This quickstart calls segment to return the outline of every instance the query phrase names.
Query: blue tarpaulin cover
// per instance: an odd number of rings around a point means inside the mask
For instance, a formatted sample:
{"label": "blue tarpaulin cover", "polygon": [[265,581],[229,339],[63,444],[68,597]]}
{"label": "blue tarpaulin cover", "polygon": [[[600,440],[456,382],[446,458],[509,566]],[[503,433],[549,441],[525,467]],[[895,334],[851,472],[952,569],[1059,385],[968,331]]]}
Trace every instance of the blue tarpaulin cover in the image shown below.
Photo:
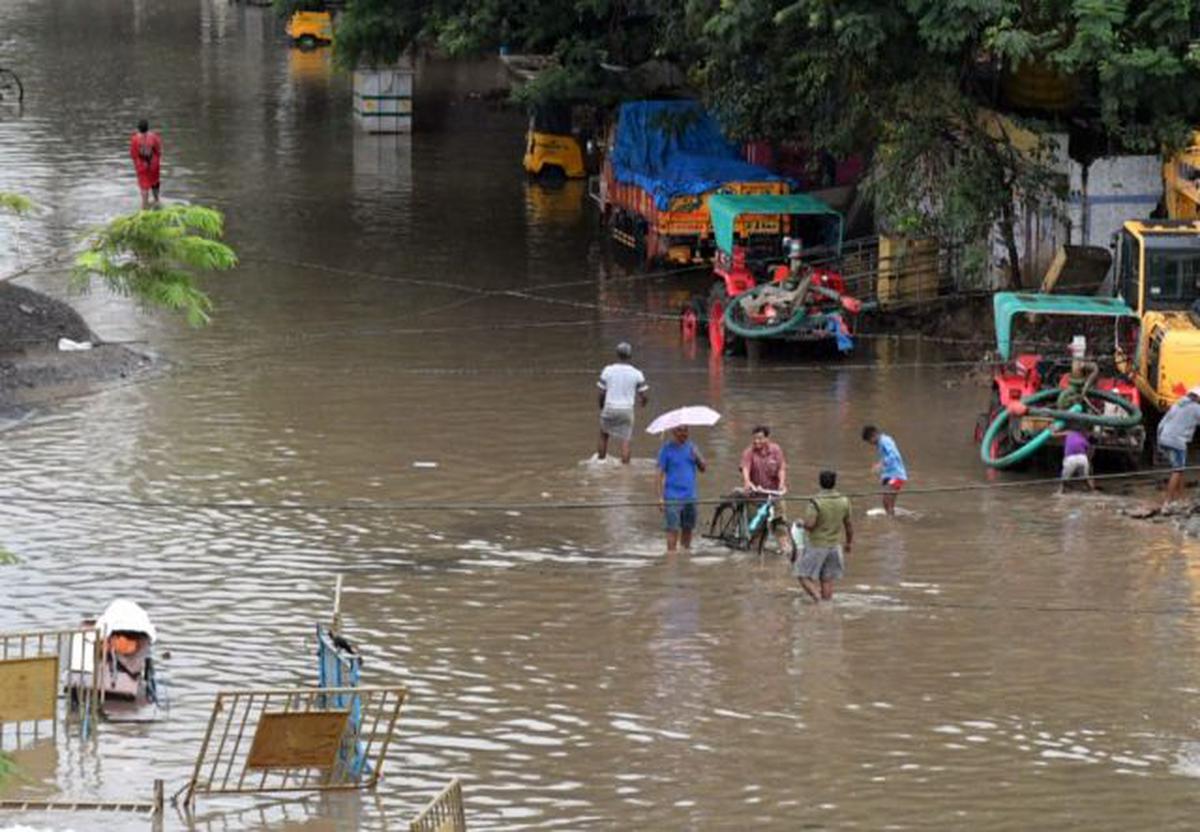
{"label": "blue tarpaulin cover", "polygon": [[760,166],[751,164],[741,159],[736,148],[725,139],[714,119],[694,100],[629,102],[621,106],[611,161],[615,178],[620,182],[635,184],[652,195],[658,209],[668,209],[671,197],[703,193],[732,182],[745,181],[779,181],[783,179]]}

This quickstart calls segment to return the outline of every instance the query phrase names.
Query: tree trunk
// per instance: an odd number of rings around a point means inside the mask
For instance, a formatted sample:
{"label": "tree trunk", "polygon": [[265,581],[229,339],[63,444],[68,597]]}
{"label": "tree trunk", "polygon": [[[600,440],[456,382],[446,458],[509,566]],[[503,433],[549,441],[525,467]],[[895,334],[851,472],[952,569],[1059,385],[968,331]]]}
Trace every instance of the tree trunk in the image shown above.
{"label": "tree trunk", "polygon": [[1014,232],[1015,214],[1013,204],[1010,198],[1003,206],[1001,220],[1001,230],[1009,261],[1009,270],[1008,285],[1004,288],[1010,291],[1020,291],[1022,282],[1019,255]]}

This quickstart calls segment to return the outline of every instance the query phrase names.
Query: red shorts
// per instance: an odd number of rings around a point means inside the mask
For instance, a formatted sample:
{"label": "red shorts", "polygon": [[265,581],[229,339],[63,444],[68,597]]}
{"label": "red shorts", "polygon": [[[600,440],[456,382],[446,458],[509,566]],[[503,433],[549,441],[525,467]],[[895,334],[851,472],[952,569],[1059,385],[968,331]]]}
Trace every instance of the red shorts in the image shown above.
{"label": "red shorts", "polygon": [[895,478],[886,478],[881,481],[882,486],[896,492],[901,491],[905,484],[906,480]]}

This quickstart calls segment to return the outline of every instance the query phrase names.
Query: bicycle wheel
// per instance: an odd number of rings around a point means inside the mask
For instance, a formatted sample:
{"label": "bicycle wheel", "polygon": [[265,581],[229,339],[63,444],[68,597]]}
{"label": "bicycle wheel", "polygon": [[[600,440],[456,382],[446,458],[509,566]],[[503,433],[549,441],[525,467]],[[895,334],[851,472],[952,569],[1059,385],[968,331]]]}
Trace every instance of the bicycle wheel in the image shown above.
{"label": "bicycle wheel", "polygon": [[708,537],[722,541],[726,545],[735,549],[746,549],[749,543],[744,508],[742,504],[733,502],[723,502],[716,507],[710,524]]}
{"label": "bicycle wheel", "polygon": [[0,101],[16,102],[19,103],[23,101],[23,87],[19,78],[15,73],[10,70],[0,68]]}
{"label": "bicycle wheel", "polygon": [[766,539],[768,538],[768,524],[764,523],[755,529],[751,538],[750,544],[750,548],[756,552],[760,556],[762,556]]}

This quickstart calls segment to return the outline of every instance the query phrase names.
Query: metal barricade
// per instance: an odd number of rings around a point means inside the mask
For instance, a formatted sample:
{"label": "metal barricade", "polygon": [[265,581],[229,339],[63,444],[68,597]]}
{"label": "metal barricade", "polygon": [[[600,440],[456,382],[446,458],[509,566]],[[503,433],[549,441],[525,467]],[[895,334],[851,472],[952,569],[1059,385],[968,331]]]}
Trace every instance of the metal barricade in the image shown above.
{"label": "metal barricade", "polygon": [[466,832],[465,809],[460,781],[455,777],[410,823],[409,828],[410,832]]}
{"label": "metal barricade", "polygon": [[93,628],[81,628],[0,633],[0,747],[11,725],[18,745],[22,738],[22,727],[30,724],[32,738],[39,738],[42,723],[50,722],[52,734],[57,732],[59,692],[64,690],[69,698],[68,718],[78,716],[87,732],[96,719],[102,694],[100,680],[102,644]]}
{"label": "metal barricade", "polygon": [[380,776],[406,694],[404,687],[344,687],[225,691],[218,693],[191,779],[183,789],[185,806],[192,806],[197,795],[338,790],[374,787]]}

